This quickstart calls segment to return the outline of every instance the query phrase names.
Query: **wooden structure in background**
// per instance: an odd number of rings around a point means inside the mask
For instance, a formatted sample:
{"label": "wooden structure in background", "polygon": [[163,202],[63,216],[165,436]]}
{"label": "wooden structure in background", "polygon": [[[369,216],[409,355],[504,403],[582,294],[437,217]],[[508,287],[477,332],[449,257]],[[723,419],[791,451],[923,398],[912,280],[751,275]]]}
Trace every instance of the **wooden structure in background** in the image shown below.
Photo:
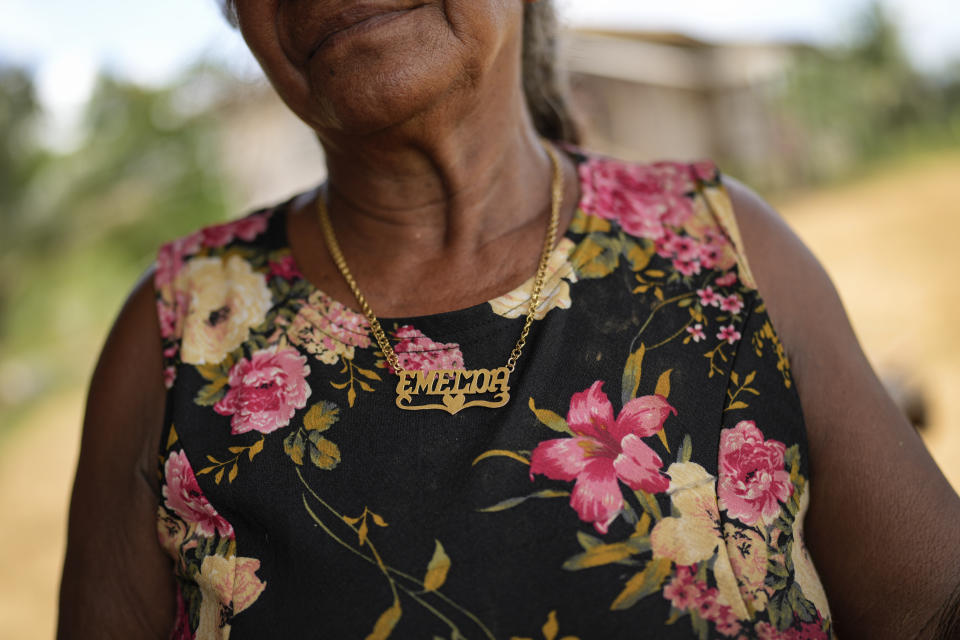
{"label": "wooden structure in background", "polygon": [[[566,34],[563,60],[570,73],[574,104],[584,125],[585,147],[630,160],[713,158],[726,170],[762,186],[785,186],[801,166],[803,136],[780,108],[783,85],[797,46],[784,44],[715,44],[676,34],[640,32],[572,31]],[[267,86],[255,83],[241,86],[220,108],[224,130],[222,153],[229,177],[241,190],[238,208],[273,202],[314,185],[325,176],[322,155],[310,130],[287,111]]]}

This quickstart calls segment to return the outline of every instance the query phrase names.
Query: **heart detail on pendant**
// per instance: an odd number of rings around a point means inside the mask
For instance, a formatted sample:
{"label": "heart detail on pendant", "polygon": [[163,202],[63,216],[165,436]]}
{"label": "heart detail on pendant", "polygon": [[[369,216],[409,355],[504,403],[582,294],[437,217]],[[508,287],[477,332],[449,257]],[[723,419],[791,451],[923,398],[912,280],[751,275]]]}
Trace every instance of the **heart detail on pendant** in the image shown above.
{"label": "heart detail on pendant", "polygon": [[465,401],[465,394],[459,394],[453,395],[449,394],[443,396],[442,402],[451,414],[454,414],[458,412],[463,408]]}

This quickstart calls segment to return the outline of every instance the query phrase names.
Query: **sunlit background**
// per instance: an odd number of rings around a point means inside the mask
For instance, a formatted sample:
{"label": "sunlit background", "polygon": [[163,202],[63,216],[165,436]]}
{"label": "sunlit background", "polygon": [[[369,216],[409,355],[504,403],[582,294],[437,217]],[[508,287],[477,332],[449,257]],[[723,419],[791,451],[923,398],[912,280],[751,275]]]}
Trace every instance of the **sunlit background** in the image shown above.
{"label": "sunlit background", "polygon": [[[77,452],[84,389],[111,319],[161,242],[316,184],[323,176],[322,157],[310,135],[272,96],[239,38],[222,20],[213,0],[169,0],[163,3],[57,0],[6,0],[0,7],[0,553],[0,638],[51,638],[54,630],[57,583],[64,545],[66,508]],[[956,488],[960,488],[960,412],[951,401],[960,387],[960,250],[960,6],[953,0],[808,0],[786,4],[757,0],[652,3],[615,0],[565,0],[561,5],[567,26],[564,55],[588,147],[632,159],[713,157],[727,171],[752,184],[777,206],[832,273],[872,362]]]}

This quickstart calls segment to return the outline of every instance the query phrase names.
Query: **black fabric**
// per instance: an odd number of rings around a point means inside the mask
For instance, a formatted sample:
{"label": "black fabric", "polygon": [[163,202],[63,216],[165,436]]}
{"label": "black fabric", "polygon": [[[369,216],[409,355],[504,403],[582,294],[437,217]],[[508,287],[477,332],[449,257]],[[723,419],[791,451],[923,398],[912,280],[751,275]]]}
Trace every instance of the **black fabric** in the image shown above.
{"label": "black fabric", "polygon": [[[170,392],[162,459],[185,452],[204,498],[234,530],[235,548],[218,535],[176,552],[185,615],[194,634],[200,624],[204,580],[198,577],[205,553],[256,559],[263,592],[239,614],[226,604],[219,609],[232,638],[377,638],[377,620],[399,602],[399,620],[383,627],[392,638],[633,638],[748,637],[803,628],[827,634],[829,613],[815,609],[793,576],[791,527],[809,471],[802,414],[786,361],[757,292],[735,277],[743,268],[699,268],[699,273],[683,276],[664,241],[625,233],[615,215],[597,216],[588,157],[577,155],[585,185],[584,201],[563,246],[570,247],[566,270],[550,277],[548,294],[569,289],[569,308],[554,306],[535,325],[511,382],[512,400],[502,409],[470,408],[452,416],[438,411],[403,412],[394,405],[396,380],[373,345],[326,363],[289,339],[289,328],[301,309],[322,294],[300,276],[280,277],[274,264],[295,268],[285,236],[289,202],[264,212],[268,227],[249,242],[236,237],[224,246],[199,248],[183,261],[240,256],[268,281],[274,305],[226,364],[188,364],[171,355],[176,377]],[[679,488],[648,493],[655,505],[618,478],[625,504],[604,533],[572,507],[570,496],[532,497],[512,505],[507,501],[544,492],[571,492],[575,482],[553,479],[524,463],[543,442],[577,435],[554,430],[532,408],[566,418],[574,398],[599,381],[616,417],[630,400],[664,393],[672,411],[663,423],[666,444],[655,434],[641,439],[663,462],[657,470],[666,483],[671,462],[694,462],[716,480],[723,472],[719,465],[722,432],[748,420],[788,451],[780,469],[792,474],[791,498],[780,501],[781,524],[766,523],[768,565],[787,576],[765,591],[765,608],[718,630],[727,602],[701,614],[677,607],[664,589],[679,582],[680,563],[666,559],[656,579],[649,532],[661,518],[685,517],[672,502]],[[309,368],[309,396],[285,426],[266,432],[231,433],[234,417],[196,399],[218,383],[220,401],[231,387],[228,364],[276,346],[298,349]],[[430,317],[381,319],[389,335],[411,326],[444,355],[458,349],[467,368],[503,366],[520,333],[524,316],[506,319],[486,304]],[[338,417],[321,435],[338,449],[339,462],[312,463],[308,439],[299,465],[295,459],[295,432],[307,439],[306,414],[321,402]],[[690,216],[712,226],[713,240],[736,252],[703,195],[704,188],[721,189],[718,180],[687,172],[694,188],[682,196],[694,205]],[[732,284],[712,289],[743,301],[736,314],[702,302],[704,288],[725,277]],[[439,543],[451,564],[436,591],[425,591],[423,583]],[[693,567],[716,594],[716,563],[730,563],[723,541],[714,554]],[[214,464],[235,456],[230,447],[249,447],[263,439],[263,450],[251,457],[245,449],[217,481]],[[617,598],[649,572],[648,594],[627,606]],[[612,545],[610,557],[576,568],[578,556],[601,544]],[[723,537],[725,523],[756,532],[721,508],[717,534]],[[167,498],[160,516],[185,519],[184,511]],[[641,344],[643,355],[635,394],[629,382]],[[172,297],[176,283],[160,287],[161,304]],[[740,334],[734,342],[717,336],[724,326]],[[365,542],[361,540],[359,519],[367,509]],[[189,313],[189,291],[175,311]],[[354,399],[342,385],[353,374]],[[176,347],[182,336],[168,334],[166,344]],[[633,553],[623,553],[624,543],[636,542]],[[681,238],[691,224],[672,228]]]}

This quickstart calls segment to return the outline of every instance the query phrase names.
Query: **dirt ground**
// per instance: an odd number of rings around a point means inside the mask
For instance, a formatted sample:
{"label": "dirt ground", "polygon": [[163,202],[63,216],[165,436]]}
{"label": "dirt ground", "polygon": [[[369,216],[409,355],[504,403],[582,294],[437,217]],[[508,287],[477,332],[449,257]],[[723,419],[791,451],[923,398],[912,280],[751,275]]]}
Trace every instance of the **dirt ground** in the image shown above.
{"label": "dirt ground", "polygon": [[[950,401],[960,387],[960,334],[955,327],[960,311],[960,199],[956,194],[960,173],[960,154],[929,158],[875,174],[855,183],[795,197],[777,203],[782,212],[831,272],[871,360],[885,377],[897,378],[903,386],[921,389],[930,419],[923,435],[933,455],[956,489],[960,490],[960,410]],[[54,633],[58,578],[65,540],[65,520],[79,437],[82,391],[59,394],[2,441],[0,452],[0,592],[0,639],[50,639]]]}
{"label": "dirt ground", "polygon": [[960,412],[954,399],[960,387],[960,335],[955,326],[960,313],[960,251],[956,248],[960,232],[960,199],[956,196],[960,174],[960,153],[926,158],[880,172],[848,186],[815,192],[777,203],[792,226],[823,263],[836,284],[863,347],[877,371],[889,383],[918,395],[924,403],[929,423],[921,432],[931,453],[955,489],[960,493]]}

